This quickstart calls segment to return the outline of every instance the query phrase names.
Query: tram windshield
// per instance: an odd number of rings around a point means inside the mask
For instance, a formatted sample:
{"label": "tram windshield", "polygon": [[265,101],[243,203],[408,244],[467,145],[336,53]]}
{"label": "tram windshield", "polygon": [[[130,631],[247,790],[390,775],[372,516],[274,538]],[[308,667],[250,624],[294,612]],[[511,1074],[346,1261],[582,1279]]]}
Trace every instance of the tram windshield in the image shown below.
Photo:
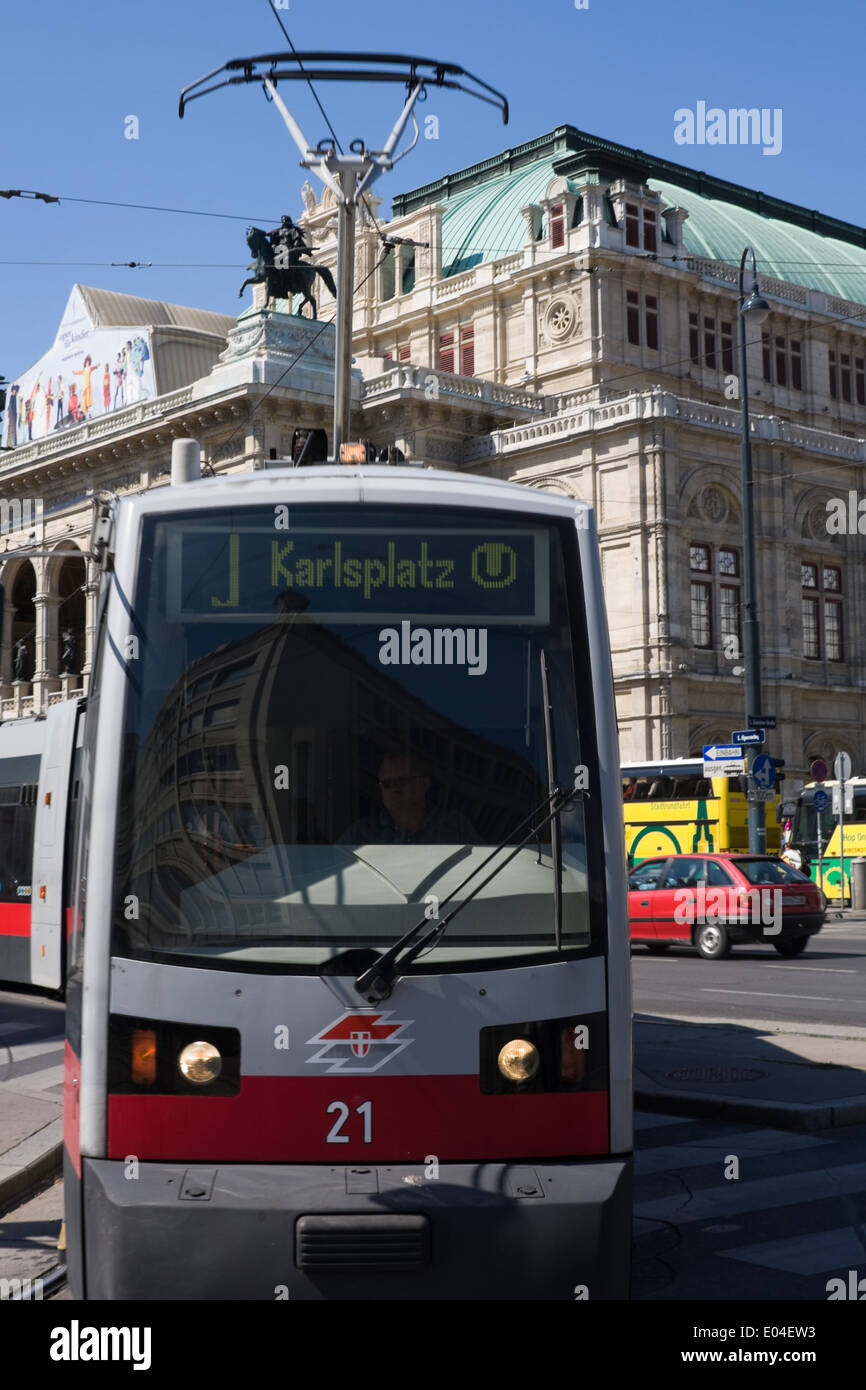
{"label": "tram windshield", "polygon": [[[574,532],[536,519],[464,510],[279,507],[212,510],[145,519],[135,605],[138,659],[130,660],[116,866],[115,952],[256,969],[318,969],[351,947],[386,948],[425,917],[432,922],[471,894],[546,814],[550,754],[557,784],[572,787],[579,766],[596,788],[595,729]],[[554,950],[555,859],[549,822],[467,904],[417,971]],[[603,853],[596,795],[561,812],[561,948],[584,951],[600,944]],[[546,664],[552,719],[547,735],[542,698],[542,663]],[[460,884],[500,844],[508,846],[462,889]]]}

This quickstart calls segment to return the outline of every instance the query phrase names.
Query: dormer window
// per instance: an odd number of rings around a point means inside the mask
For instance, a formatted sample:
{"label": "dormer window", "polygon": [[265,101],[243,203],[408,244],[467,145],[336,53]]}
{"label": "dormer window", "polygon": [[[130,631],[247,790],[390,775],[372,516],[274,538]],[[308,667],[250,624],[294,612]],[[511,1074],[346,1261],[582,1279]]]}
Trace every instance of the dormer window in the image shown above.
{"label": "dormer window", "polygon": [[565,243],[565,208],[562,202],[550,206],[550,242],[552,250],[563,247]]}
{"label": "dormer window", "polygon": [[[625,245],[656,254],[658,247],[658,217],[655,209],[647,208],[640,209],[637,204],[625,202]],[[641,239],[641,227],[643,234]]]}

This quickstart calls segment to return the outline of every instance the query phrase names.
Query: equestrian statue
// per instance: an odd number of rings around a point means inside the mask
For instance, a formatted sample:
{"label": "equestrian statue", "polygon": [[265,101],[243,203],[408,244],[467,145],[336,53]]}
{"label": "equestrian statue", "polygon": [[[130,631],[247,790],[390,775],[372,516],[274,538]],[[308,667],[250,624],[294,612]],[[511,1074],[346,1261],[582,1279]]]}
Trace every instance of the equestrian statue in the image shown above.
{"label": "equestrian statue", "polygon": [[336,285],[328,267],[302,264],[299,257],[314,255],[313,249],[305,242],[303,234],[288,215],[284,215],[278,228],[268,231],[253,226],[247,227],[246,240],[254,259],[247,268],[255,272],[244,282],[239,291],[239,298],[248,285],[258,283],[266,284],[268,302],[278,298],[292,299],[295,294],[302,295],[299,315],[307,302],[311,305],[313,319],[317,318],[317,305],[311,291],[317,275],[321,276],[330,293],[336,297]]}

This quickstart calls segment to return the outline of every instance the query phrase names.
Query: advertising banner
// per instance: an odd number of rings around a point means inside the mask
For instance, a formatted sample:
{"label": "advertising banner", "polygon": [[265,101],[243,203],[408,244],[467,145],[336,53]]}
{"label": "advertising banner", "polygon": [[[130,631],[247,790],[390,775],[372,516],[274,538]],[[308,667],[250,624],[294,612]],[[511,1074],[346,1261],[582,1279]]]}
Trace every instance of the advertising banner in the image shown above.
{"label": "advertising banner", "polygon": [[72,292],[53,347],[32,367],[11,381],[8,391],[2,443],[7,447],[21,446],[155,396],[155,389],[150,334],[148,328],[122,327],[94,327],[78,290]]}

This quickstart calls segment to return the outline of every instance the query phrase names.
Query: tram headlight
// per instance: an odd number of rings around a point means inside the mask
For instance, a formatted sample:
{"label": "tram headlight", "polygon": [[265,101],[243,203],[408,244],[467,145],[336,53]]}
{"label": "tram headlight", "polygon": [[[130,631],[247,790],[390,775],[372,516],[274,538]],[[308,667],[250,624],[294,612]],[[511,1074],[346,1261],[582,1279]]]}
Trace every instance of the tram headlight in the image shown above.
{"label": "tram headlight", "polygon": [[508,1081],[519,1083],[532,1080],[538,1072],[540,1064],[540,1054],[534,1044],[523,1039],[513,1039],[502,1047],[498,1056],[498,1066],[501,1073]]}
{"label": "tram headlight", "polygon": [[179,1054],[178,1065],[181,1072],[188,1082],[198,1085],[203,1085],[215,1081],[219,1076],[222,1069],[222,1060],[219,1050],[212,1044],[206,1041],[195,1041],[186,1045]]}

